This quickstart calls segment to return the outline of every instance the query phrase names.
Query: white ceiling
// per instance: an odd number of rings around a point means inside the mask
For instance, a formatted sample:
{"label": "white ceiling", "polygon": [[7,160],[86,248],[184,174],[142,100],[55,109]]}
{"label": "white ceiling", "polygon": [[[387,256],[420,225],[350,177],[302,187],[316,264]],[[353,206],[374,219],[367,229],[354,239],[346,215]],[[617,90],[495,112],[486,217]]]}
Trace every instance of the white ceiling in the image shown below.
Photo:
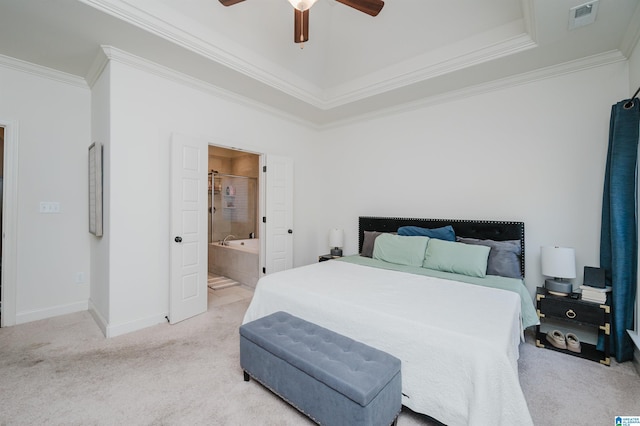
{"label": "white ceiling", "polygon": [[605,54],[618,60],[628,56],[640,37],[640,0],[599,0],[596,23],[568,31],[569,9],[588,0],[388,0],[378,17],[372,17],[331,0],[319,0],[310,11],[310,40],[301,47],[293,42],[293,10],[287,0],[248,0],[230,7],[224,7],[216,0],[0,0],[0,54],[86,78],[102,45],[111,46],[176,70],[267,107],[316,125],[323,125],[494,81],[518,74]]}

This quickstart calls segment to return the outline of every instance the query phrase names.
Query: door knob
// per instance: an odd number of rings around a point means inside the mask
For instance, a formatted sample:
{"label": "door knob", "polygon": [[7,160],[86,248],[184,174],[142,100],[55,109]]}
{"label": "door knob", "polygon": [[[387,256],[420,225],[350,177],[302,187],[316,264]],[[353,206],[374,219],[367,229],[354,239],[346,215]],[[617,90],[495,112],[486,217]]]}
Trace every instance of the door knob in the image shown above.
{"label": "door knob", "polygon": [[293,232],[292,229],[288,229],[287,233],[288,232],[290,234],[294,233]]}
{"label": "door knob", "polygon": [[182,242],[182,237],[178,236],[177,236],[174,238],[175,242],[179,243]]}

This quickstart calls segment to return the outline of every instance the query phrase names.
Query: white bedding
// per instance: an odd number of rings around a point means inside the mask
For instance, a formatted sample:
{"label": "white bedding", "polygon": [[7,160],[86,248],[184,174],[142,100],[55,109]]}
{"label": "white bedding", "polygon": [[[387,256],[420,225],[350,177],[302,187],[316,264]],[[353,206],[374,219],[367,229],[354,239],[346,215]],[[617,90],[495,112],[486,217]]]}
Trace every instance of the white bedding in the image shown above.
{"label": "white bedding", "polygon": [[285,311],[392,354],[402,360],[403,405],[415,411],[426,414],[448,425],[533,425],[519,382],[517,369],[518,349],[521,337],[520,316],[520,297],[516,293],[430,277],[368,267],[344,262],[327,261],[268,275],[259,280],[253,299],[244,317],[245,323],[279,311]]}

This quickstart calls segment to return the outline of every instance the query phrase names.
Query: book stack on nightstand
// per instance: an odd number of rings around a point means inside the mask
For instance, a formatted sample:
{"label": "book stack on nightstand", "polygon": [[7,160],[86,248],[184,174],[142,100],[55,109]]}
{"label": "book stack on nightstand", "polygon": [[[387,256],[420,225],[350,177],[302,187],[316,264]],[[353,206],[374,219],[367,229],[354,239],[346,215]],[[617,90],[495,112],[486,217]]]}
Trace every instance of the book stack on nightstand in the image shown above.
{"label": "book stack on nightstand", "polygon": [[581,300],[588,302],[600,304],[605,304],[607,299],[607,293],[611,292],[611,287],[605,285],[605,270],[602,268],[584,266],[584,281],[580,288],[582,292]]}
{"label": "book stack on nightstand", "polygon": [[581,299],[584,301],[602,304],[606,303],[607,293],[611,291],[611,287],[599,288],[583,285],[579,286],[582,291],[582,295]]}

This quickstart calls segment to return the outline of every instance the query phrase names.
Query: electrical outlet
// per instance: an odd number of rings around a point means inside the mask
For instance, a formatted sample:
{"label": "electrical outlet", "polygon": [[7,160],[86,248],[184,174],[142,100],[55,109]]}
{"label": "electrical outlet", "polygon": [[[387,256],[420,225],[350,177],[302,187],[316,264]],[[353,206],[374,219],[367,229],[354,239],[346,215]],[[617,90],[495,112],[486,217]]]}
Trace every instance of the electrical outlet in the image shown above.
{"label": "electrical outlet", "polygon": [[75,281],[77,284],[81,284],[84,283],[84,273],[82,272],[76,272],[75,277]]}
{"label": "electrical outlet", "polygon": [[60,203],[58,202],[49,202],[41,201],[39,207],[40,214],[41,213],[49,214],[53,214],[60,213]]}

